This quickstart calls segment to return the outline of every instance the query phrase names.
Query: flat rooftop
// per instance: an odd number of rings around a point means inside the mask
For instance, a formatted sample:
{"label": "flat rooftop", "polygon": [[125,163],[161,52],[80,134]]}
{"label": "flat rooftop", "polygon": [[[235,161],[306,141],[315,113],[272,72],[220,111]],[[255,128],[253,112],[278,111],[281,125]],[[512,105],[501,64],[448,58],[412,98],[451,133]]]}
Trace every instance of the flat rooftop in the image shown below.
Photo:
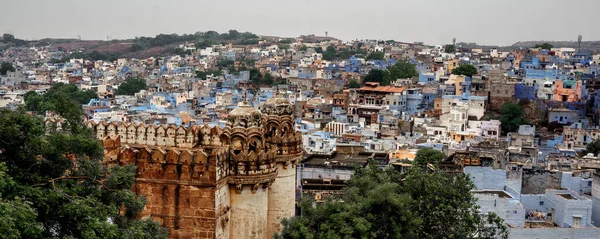
{"label": "flat rooftop", "polygon": [[565,199],[570,200],[578,200],[578,199],[574,197],[570,194],[556,194],[559,196]]}
{"label": "flat rooftop", "polygon": [[513,198],[513,197],[504,191],[496,190],[486,190],[484,191],[473,191],[473,193],[480,194],[493,194],[499,197],[500,198]]}

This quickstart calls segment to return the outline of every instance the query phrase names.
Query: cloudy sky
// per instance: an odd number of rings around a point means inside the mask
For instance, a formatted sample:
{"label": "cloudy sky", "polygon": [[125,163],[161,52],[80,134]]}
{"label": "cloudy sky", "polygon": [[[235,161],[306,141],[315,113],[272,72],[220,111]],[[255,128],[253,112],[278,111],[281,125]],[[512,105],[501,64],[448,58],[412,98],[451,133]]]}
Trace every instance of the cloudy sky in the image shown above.
{"label": "cloudy sky", "polygon": [[391,39],[408,42],[423,41],[429,44],[449,43],[455,36],[458,42],[475,42],[488,45],[509,45],[517,41],[530,40],[576,40],[579,33],[585,40],[600,40],[600,33],[593,24],[597,10],[600,6],[600,0],[579,0],[575,1],[555,0],[415,0],[197,0],[0,0],[3,9],[0,13],[0,33],[10,33],[19,38],[36,39],[48,37],[59,38],[77,38],[78,34],[83,39],[117,39],[131,38],[137,36],[153,36],[160,33],[193,33],[199,31],[215,30],[221,32],[233,29],[264,35],[295,36],[306,34],[324,35],[327,30],[331,36],[346,40],[357,39]]}

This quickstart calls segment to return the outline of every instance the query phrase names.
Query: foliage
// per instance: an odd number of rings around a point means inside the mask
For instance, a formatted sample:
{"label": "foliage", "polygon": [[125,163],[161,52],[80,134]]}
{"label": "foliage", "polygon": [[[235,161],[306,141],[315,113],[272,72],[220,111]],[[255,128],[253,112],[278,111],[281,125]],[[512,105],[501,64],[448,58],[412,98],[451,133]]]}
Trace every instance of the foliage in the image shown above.
{"label": "foliage", "polygon": [[444,49],[445,53],[454,53],[456,51],[456,47],[454,45],[450,44],[446,45],[445,44]]}
{"label": "foliage", "polygon": [[337,57],[339,58],[337,59],[347,59],[353,56],[361,57],[367,54],[368,53],[364,50],[360,49],[356,50],[348,49],[346,48],[339,52]]}
{"label": "foliage", "polygon": [[218,60],[217,65],[220,69],[226,68],[235,64],[235,61],[231,60],[227,58],[222,58]]}
{"label": "foliage", "polygon": [[360,88],[361,86],[361,84],[357,81],[353,79],[351,80],[350,81],[348,85],[349,88]]}
{"label": "foliage", "polygon": [[281,44],[290,44],[296,41],[294,40],[296,39],[290,38],[285,38],[287,39],[283,39],[278,42]]}
{"label": "foliage", "polygon": [[480,214],[479,207],[476,203],[477,200],[470,191],[475,187],[466,174],[454,174],[430,172],[425,167],[413,166],[404,177],[402,187],[404,192],[408,194],[415,202],[408,207],[415,217],[420,218],[422,223],[416,228],[418,235],[416,238],[493,238],[508,238],[508,232],[503,220],[493,213]]}
{"label": "foliage", "polygon": [[309,49],[308,48],[306,45],[302,45],[300,48],[300,51],[305,52]]}
{"label": "foliage", "polygon": [[250,82],[251,82],[257,85],[274,85],[280,83],[279,81],[275,80],[271,74],[267,73],[265,74],[261,74],[260,71],[255,68],[252,68],[249,72],[250,78]]}
{"label": "foliage", "polygon": [[387,68],[387,71],[385,72],[382,85],[388,85],[393,82],[399,79],[406,79],[418,76],[419,75],[416,69],[415,65],[414,65],[409,62],[405,60],[400,60],[395,64]]}
{"label": "foliage", "polygon": [[600,139],[597,139],[591,142],[592,143],[587,144],[585,149],[579,152],[579,156],[585,156],[590,153],[591,153],[595,156],[597,156],[600,152]]}
{"label": "foliage", "polygon": [[470,77],[474,75],[478,72],[476,67],[470,64],[461,64],[459,67],[455,68],[452,70],[452,74],[457,75],[461,75],[468,76]]}
{"label": "foliage", "polygon": [[445,157],[444,153],[439,151],[432,148],[424,148],[419,150],[418,150],[414,160],[412,164],[419,166],[425,166],[428,164],[438,165],[443,159]]}
{"label": "foliage", "polygon": [[333,46],[328,46],[326,49],[326,51],[322,53],[323,57],[321,57],[325,60],[331,61],[335,59],[336,55],[336,48]]}
{"label": "foliage", "polygon": [[210,70],[206,71],[197,71],[196,73],[196,77],[202,79],[202,80],[206,80],[208,75],[212,75],[216,77],[219,76],[223,75],[222,71],[220,70]]}
{"label": "foliage", "polygon": [[88,90],[83,91],[78,89],[76,85],[59,83],[53,85],[47,92],[41,95],[34,91],[29,91],[24,95],[25,109],[36,113],[43,116],[47,111],[51,111],[57,113],[66,120],[64,127],[70,128],[70,130],[75,131],[83,127],[81,124],[83,111],[81,105],[89,103],[90,100],[98,97],[95,92]]}
{"label": "foliage", "polygon": [[14,35],[6,33],[2,35],[2,41],[0,41],[6,44],[10,44],[16,46],[24,46],[28,44],[29,43],[25,40],[14,37]]}
{"label": "foliage", "polygon": [[165,46],[177,43],[186,42],[195,42],[196,48],[201,49],[215,45],[219,42],[228,42],[236,44],[254,44],[258,43],[258,36],[252,33],[246,32],[239,32],[236,30],[229,30],[228,32],[219,34],[217,31],[198,32],[194,34],[185,34],[181,35],[175,34],[160,34],[153,37],[139,37],[135,38],[134,43],[135,47],[130,48],[130,51],[139,51],[154,47]]}
{"label": "foliage", "polygon": [[366,61],[375,60],[383,60],[385,59],[385,55],[384,52],[376,51],[369,53],[365,59]]}
{"label": "foliage", "polygon": [[384,81],[383,81],[385,73],[383,70],[377,69],[371,69],[367,75],[364,78],[363,82],[378,82],[384,85]]}
{"label": "foliage", "polygon": [[[102,166],[103,151],[100,142],[95,139],[89,130],[72,131],[66,130],[60,132],[49,130],[40,117],[29,115],[22,110],[14,111],[4,109],[0,111],[0,147],[0,161],[5,167],[0,167],[0,177],[4,177],[0,184],[0,194],[2,198],[0,209],[3,225],[0,230],[16,230],[15,237],[36,238],[127,238],[133,236],[137,238],[167,238],[166,230],[153,221],[136,219],[137,214],[144,208],[145,200],[131,191],[136,171],[135,166],[116,166],[109,169]],[[5,203],[12,206],[15,210],[8,210]],[[13,180],[6,180],[7,176]]]}
{"label": "foliage", "polygon": [[288,44],[279,44],[278,47],[280,50],[286,50],[290,49],[290,45]]}
{"label": "foliage", "polygon": [[8,71],[14,72],[15,70],[14,66],[11,63],[7,62],[2,62],[2,64],[0,66],[0,75],[6,75]]}
{"label": "foliage", "polygon": [[528,124],[528,121],[525,119],[523,109],[517,104],[511,103],[507,103],[502,106],[500,113],[500,118],[502,130],[504,134],[511,132],[516,132],[520,125]]}
{"label": "foliage", "polygon": [[507,237],[507,231],[502,219],[493,214],[481,215],[474,196],[470,192],[474,187],[467,176],[460,174],[449,174],[430,172],[419,166],[414,166],[404,175],[390,168],[382,169],[372,160],[366,168],[358,168],[349,181],[339,200],[329,199],[322,203],[315,203],[309,199],[303,199],[300,204],[301,216],[283,220],[284,230],[278,238],[466,238],[486,238]]}
{"label": "foliage", "polygon": [[544,43],[542,44],[537,44],[533,47],[536,48],[538,48],[550,50],[552,47],[553,49],[553,45],[552,45],[548,43]]}
{"label": "foliage", "polygon": [[119,85],[119,87],[117,91],[117,95],[134,95],[134,94],[139,92],[142,90],[147,89],[147,85],[145,79],[141,78],[127,78],[124,82]]}
{"label": "foliage", "polygon": [[348,185],[344,192],[343,200],[331,200],[324,203],[315,205],[308,199],[304,199],[300,204],[302,216],[283,221],[284,229],[280,238],[403,238],[416,238],[415,228],[420,224],[420,220],[414,217],[412,213],[408,208],[412,201],[409,197],[402,193],[400,184],[398,183],[399,175],[396,171],[389,169],[384,170],[372,163],[366,168],[358,169],[352,179],[348,181]]}

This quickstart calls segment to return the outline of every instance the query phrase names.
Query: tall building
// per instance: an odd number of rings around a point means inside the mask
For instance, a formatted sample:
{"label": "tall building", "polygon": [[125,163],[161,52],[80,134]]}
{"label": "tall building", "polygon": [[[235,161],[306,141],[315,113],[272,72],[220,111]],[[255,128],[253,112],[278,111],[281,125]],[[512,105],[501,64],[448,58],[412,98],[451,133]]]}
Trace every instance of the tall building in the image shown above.
{"label": "tall building", "polygon": [[285,98],[278,95],[265,102],[262,113],[243,102],[229,114],[225,128],[205,126],[178,127],[171,125],[153,125],[98,122],[87,122],[98,138],[102,139],[105,147],[105,165],[137,165],[136,181],[133,191],[147,198],[147,203],[141,214],[142,217],[149,216],[169,229],[169,238],[270,238],[282,229],[281,220],[295,215],[295,166],[302,157],[302,134],[294,130],[293,108]]}

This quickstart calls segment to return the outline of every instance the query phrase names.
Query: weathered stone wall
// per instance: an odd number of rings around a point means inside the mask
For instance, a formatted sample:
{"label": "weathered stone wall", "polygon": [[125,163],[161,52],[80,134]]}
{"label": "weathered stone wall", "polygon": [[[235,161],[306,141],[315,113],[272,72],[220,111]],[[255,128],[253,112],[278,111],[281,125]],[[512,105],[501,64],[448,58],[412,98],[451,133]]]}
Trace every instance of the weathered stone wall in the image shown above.
{"label": "weathered stone wall", "polygon": [[215,206],[217,213],[216,233],[215,238],[218,239],[228,239],[230,235],[229,231],[231,228],[230,219],[231,215],[230,194],[230,188],[228,184],[223,184],[217,189],[216,194]]}
{"label": "weathered stone wall", "polygon": [[[283,218],[289,218],[295,216],[295,207],[290,207],[290,205],[295,205],[295,192],[296,168],[292,165],[278,164],[277,163],[278,173],[277,177],[269,189],[268,200],[268,222],[267,235],[270,239],[274,233],[281,231],[282,227],[281,222]],[[290,185],[295,185],[291,187]]]}
{"label": "weathered stone wall", "polygon": [[237,191],[234,188],[230,189],[231,207],[231,221],[230,238],[233,239],[243,238],[254,239],[260,239],[269,238],[267,232],[268,197],[268,191],[263,188],[253,189],[251,185],[244,185],[241,191]]}

